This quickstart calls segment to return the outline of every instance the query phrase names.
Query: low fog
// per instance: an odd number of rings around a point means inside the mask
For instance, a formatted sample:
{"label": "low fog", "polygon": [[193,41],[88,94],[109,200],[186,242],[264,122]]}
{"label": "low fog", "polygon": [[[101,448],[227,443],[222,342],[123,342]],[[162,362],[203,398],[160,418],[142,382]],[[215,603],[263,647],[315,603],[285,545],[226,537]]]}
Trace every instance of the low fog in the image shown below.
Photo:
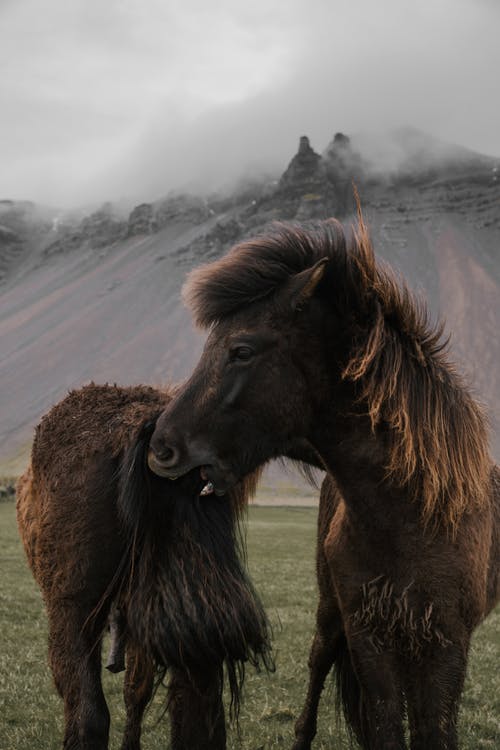
{"label": "low fog", "polygon": [[244,175],[279,174],[296,150],[299,136],[307,133],[315,150],[323,151],[337,129],[349,133],[378,167],[394,168],[402,157],[401,140],[390,135],[410,126],[436,136],[433,148],[446,152],[450,143],[500,157],[500,99],[498,95],[500,4],[489,0],[435,0],[418,4],[399,0],[377,4],[364,0],[347,4],[330,0],[257,1],[251,6],[229,0],[175,2],[127,0],[79,0],[69,3],[59,0],[17,0],[0,4],[0,57],[4,74],[0,83],[1,133],[0,198],[30,199],[47,204],[67,206],[106,200],[148,200],[174,189],[212,190],[227,186]]}

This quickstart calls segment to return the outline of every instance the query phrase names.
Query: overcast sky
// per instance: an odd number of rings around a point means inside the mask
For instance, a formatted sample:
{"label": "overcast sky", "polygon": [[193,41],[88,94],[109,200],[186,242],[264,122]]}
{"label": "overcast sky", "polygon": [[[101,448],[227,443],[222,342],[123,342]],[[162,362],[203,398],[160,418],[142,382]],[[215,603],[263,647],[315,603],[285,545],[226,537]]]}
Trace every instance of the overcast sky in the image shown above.
{"label": "overcast sky", "polygon": [[21,198],[62,205],[121,198],[152,199],[174,187],[198,183],[208,188],[236,177],[248,168],[282,170],[295,151],[300,134],[309,134],[314,147],[321,152],[338,129],[348,133],[383,131],[410,125],[484,153],[500,157],[500,3],[496,0],[348,0],[111,0],[0,0],[0,198]]}

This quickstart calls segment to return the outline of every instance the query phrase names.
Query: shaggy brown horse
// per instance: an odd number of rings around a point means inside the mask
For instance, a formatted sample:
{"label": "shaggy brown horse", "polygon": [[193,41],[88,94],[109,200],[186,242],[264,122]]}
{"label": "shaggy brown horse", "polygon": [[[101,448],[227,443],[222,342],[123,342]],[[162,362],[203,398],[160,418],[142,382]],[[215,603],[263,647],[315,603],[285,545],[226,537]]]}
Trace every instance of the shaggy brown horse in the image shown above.
{"label": "shaggy brown horse", "polygon": [[484,417],[447,358],[440,331],[429,324],[425,306],[414,299],[404,283],[376,260],[361,214],[356,228],[346,229],[334,220],[307,229],[288,225],[234,247],[225,258],[192,272],[184,293],[199,326],[212,327],[201,359],[192,376],[158,420],[151,442],[150,463],[161,476],[180,475],[198,465],[220,493],[273,457],[287,455],[317,464],[328,471],[321,491],[317,561],[320,595],[315,636],[310,658],[310,683],[305,707],[296,725],[295,750],[308,749],[315,734],[319,698],[327,674],[334,665],[343,710],[350,730],[365,750],[400,750],[406,746],[403,719],[408,714],[412,750],[456,749],[456,723],[472,631],[493,607],[499,594],[500,473],[489,457]]}
{"label": "shaggy brown horse", "polygon": [[19,528],[33,573],[43,593],[49,620],[49,660],[57,688],[65,704],[65,749],[100,750],[108,747],[109,715],[101,685],[101,641],[113,606],[110,668],[120,670],[124,640],[127,654],[124,693],[127,718],[122,750],[139,750],[142,715],[153,693],[155,682],[170,672],[168,706],[171,722],[171,747],[175,750],[222,750],[226,745],[222,694],[224,665],[228,675],[233,708],[237,710],[245,662],[270,664],[267,619],[242,566],[238,518],[256,479],[245,480],[223,499],[209,494],[198,470],[175,481],[160,478],[147,468],[146,456],[155,421],[170,399],[169,393],[145,387],[125,388],[92,385],[71,393],[46,415],[37,429],[30,467],[19,483],[17,507]]}

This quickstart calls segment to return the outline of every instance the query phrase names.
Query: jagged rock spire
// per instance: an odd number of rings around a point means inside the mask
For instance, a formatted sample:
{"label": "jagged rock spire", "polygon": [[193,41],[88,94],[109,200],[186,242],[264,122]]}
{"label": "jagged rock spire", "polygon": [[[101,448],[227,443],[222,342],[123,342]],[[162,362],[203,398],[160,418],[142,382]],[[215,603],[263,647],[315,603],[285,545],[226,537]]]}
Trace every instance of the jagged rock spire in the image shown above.
{"label": "jagged rock spire", "polygon": [[298,190],[306,191],[308,186],[316,181],[320,175],[321,167],[321,156],[314,151],[307,136],[301,136],[299,143],[299,147],[296,154],[292,159],[282,176],[280,182],[280,188],[295,188]]}
{"label": "jagged rock spire", "polygon": [[360,154],[353,150],[350,138],[342,132],[336,132],[333,139],[327,147],[324,153],[324,158],[327,171],[329,178],[335,181],[344,179],[360,181],[364,168]]}

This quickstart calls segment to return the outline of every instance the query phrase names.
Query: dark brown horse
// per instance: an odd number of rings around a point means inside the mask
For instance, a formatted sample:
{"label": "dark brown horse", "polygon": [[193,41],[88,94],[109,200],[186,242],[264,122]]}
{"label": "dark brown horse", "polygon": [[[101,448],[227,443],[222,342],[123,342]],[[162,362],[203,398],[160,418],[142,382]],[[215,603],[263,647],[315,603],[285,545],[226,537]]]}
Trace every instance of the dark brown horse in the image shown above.
{"label": "dark brown horse", "polygon": [[123,640],[126,645],[125,699],[127,718],[122,750],[139,750],[142,715],[153,693],[155,681],[170,673],[168,705],[171,722],[171,747],[175,750],[222,750],[226,745],[222,695],[224,666],[227,671],[233,706],[237,710],[245,662],[270,664],[267,620],[241,562],[237,520],[256,479],[243,482],[223,499],[209,494],[198,470],[174,482],[157,477],[147,466],[146,457],[155,420],[167,405],[171,395],[148,387],[125,388],[92,385],[73,392],[49,412],[37,429],[30,468],[19,482],[17,507],[19,528],[33,573],[42,591],[49,619],[49,660],[57,688],[64,702],[65,720],[64,747],[68,750],[102,750],[108,746],[109,715],[101,685],[101,641],[113,606],[111,668],[119,670]]}
{"label": "dark brown horse", "polygon": [[296,725],[295,750],[308,749],[315,734],[318,700],[327,674],[334,665],[341,702],[349,729],[365,750],[399,750],[405,747],[403,717],[408,715],[412,750],[455,749],[457,716],[465,674],[471,633],[497,602],[499,589],[500,473],[489,457],[484,417],[447,358],[440,330],[429,325],[425,308],[389,270],[377,262],[361,214],[358,226],[349,231],[333,220],[309,229],[288,225],[234,247],[225,258],[192,272],[184,293],[199,326],[211,328],[203,355],[192,376],[158,420],[151,442],[150,463],[161,476],[178,476],[198,465],[220,492],[274,456],[288,455],[317,464],[328,471],[321,492],[317,560],[320,594],[315,637],[310,657],[310,683],[305,707]]}

